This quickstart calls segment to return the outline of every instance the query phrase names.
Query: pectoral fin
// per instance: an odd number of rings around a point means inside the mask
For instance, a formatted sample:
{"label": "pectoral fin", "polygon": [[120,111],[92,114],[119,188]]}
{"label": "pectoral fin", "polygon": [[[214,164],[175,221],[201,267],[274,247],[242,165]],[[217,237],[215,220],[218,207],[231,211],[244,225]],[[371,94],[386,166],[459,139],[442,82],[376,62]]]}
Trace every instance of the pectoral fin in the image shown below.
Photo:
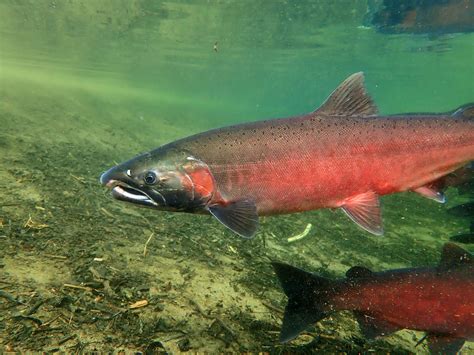
{"label": "pectoral fin", "polygon": [[383,235],[383,229],[380,205],[378,195],[371,191],[354,196],[345,200],[342,209],[357,225],[369,232],[376,235]]}
{"label": "pectoral fin", "polygon": [[234,232],[245,238],[252,238],[255,234],[259,225],[259,222],[257,212],[257,208],[255,202],[247,199],[235,201],[225,204],[216,204],[208,207],[210,213],[220,221],[221,223]]}

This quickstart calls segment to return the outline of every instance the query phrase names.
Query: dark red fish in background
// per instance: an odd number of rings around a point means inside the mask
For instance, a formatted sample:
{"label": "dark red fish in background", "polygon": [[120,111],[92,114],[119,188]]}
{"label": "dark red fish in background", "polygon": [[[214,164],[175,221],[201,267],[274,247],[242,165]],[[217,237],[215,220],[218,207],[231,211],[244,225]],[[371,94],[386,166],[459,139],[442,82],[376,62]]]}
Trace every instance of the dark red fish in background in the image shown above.
{"label": "dark red fish in background", "polygon": [[379,196],[410,190],[440,202],[445,198],[431,183],[474,160],[474,106],[463,107],[450,114],[412,114],[388,116],[377,116],[378,110],[364,88],[362,73],[356,73],[345,80],[330,96],[322,106],[313,112],[301,116],[248,123],[208,131],[170,143],[114,167],[101,176],[101,183],[112,189],[112,194],[117,199],[162,210],[196,213],[210,213],[226,226],[243,237],[253,237],[258,227],[258,216],[297,212],[322,208],[340,208],[355,222],[367,231],[379,235],[383,233]]}
{"label": "dark red fish in background", "polygon": [[380,272],[373,272],[366,268],[357,266],[349,269],[344,279],[332,280],[315,275],[285,264],[272,263],[284,291],[288,298],[280,338],[282,342],[290,341],[310,325],[319,321],[335,311],[348,310],[353,311],[359,323],[362,332],[369,339],[388,334],[404,328],[427,332],[427,339],[430,350],[435,353],[454,354],[460,350],[466,340],[474,340],[474,257],[466,251],[452,243],[448,243],[444,247],[439,265],[435,267],[403,269]]}
{"label": "dark red fish in background", "polygon": [[372,17],[371,23],[380,31],[386,33],[404,33],[427,34],[439,35],[450,33],[470,32],[474,31],[474,1],[470,0],[413,0],[409,1],[405,0],[383,0],[383,3],[375,2],[379,7]]}

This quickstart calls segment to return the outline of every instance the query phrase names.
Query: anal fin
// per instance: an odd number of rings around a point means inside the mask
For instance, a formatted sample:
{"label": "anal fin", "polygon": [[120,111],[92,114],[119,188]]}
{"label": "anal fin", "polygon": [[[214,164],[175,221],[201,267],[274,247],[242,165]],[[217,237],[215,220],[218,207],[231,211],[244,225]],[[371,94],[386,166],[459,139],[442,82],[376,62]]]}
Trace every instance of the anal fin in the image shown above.
{"label": "anal fin", "polygon": [[220,221],[225,226],[244,238],[252,238],[255,234],[259,225],[256,203],[254,201],[247,199],[242,199],[244,200],[233,201],[226,204],[216,204],[208,207],[210,213]]}
{"label": "anal fin", "polygon": [[354,311],[355,316],[359,324],[361,331],[365,337],[370,340],[380,336],[384,336],[392,333],[401,329],[403,329],[398,326],[393,324],[377,318],[365,313],[361,311]]}
{"label": "anal fin", "polygon": [[343,211],[359,226],[369,232],[376,235],[383,235],[383,227],[379,197],[376,193],[371,191],[354,196],[345,200],[342,206]]}
{"label": "anal fin", "polygon": [[435,201],[439,203],[444,203],[446,202],[446,198],[443,192],[438,190],[434,185],[427,185],[411,190],[425,197]]}

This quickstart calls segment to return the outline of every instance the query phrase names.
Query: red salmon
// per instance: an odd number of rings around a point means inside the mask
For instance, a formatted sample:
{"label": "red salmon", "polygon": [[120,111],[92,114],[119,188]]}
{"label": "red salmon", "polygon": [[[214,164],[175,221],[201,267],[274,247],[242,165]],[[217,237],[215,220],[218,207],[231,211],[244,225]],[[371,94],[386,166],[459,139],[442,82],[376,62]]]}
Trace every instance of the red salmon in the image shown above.
{"label": "red salmon", "polygon": [[340,208],[361,227],[372,233],[379,235],[383,233],[379,196],[410,190],[440,202],[444,202],[444,196],[432,183],[474,159],[474,106],[465,106],[450,114],[412,114],[388,116],[377,116],[378,110],[364,88],[362,72],[349,77],[335,90],[321,107],[311,113],[295,117],[247,123],[208,131],[170,143],[112,168],[101,176],[101,182],[113,190],[113,196],[118,199],[158,209],[198,213],[210,213],[230,229],[244,237],[254,236],[258,226],[258,215],[270,215],[325,208]]}
{"label": "red salmon", "polygon": [[428,346],[433,353],[454,354],[460,350],[466,340],[474,340],[474,259],[472,255],[454,244],[449,243],[444,246],[440,264],[436,267],[391,270],[383,272],[374,272],[362,267],[352,267],[347,273],[344,279],[332,280],[317,276],[285,264],[272,263],[276,272],[284,291],[289,299],[286,308],[280,338],[282,342],[289,341],[310,325],[328,316],[331,312],[343,310],[353,310],[362,332],[369,339],[405,328],[427,332]]}

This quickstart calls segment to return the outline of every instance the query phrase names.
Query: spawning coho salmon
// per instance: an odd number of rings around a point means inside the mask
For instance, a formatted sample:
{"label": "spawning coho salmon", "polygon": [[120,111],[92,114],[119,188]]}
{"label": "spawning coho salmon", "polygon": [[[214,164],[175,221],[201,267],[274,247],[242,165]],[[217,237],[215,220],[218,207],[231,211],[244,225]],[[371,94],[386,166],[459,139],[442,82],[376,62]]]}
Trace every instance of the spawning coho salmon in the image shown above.
{"label": "spawning coho salmon", "polygon": [[348,270],[344,279],[332,280],[309,273],[286,264],[274,262],[273,265],[284,291],[289,298],[285,311],[280,338],[282,342],[289,341],[310,325],[337,311],[352,310],[359,323],[362,333],[369,339],[388,334],[405,328],[427,332],[428,347],[433,354],[456,354],[462,347],[466,340],[474,340],[474,257],[467,251],[450,242],[444,245],[439,265],[435,267],[410,268],[375,272],[363,267],[356,266]]}
{"label": "spawning coho salmon", "polygon": [[377,107],[365,90],[362,73],[356,73],[347,78],[318,109],[310,113],[293,117],[246,123],[212,130],[175,141],[118,165],[103,173],[100,179],[101,183],[111,189],[113,198],[161,210],[211,214],[232,231],[244,237],[252,237],[258,229],[258,216],[290,213],[323,208],[340,208],[362,228],[376,235],[383,234],[379,196],[410,190],[440,202],[444,202],[444,196],[436,187],[435,181],[474,160],[474,105],[467,105],[450,113],[436,114],[411,114],[379,116]]}

